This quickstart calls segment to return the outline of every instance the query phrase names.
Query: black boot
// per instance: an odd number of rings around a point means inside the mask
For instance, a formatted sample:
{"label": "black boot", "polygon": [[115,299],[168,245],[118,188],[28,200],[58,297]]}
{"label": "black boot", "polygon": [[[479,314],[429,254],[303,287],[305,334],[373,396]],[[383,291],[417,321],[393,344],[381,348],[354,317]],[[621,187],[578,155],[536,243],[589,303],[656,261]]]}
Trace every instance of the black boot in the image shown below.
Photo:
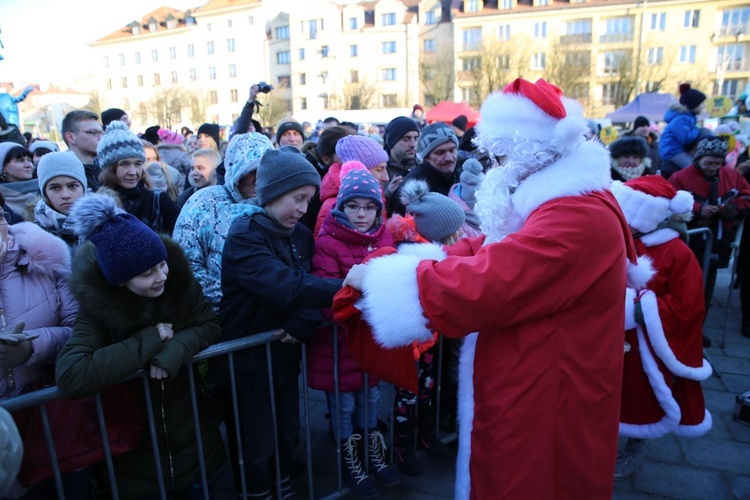
{"label": "black boot", "polygon": [[385,453],[386,449],[384,436],[376,429],[372,429],[369,433],[368,449],[369,467],[371,473],[379,484],[385,487],[391,487],[400,483],[400,478],[397,472],[385,462]]}
{"label": "black boot", "polygon": [[343,466],[343,475],[349,486],[354,496],[361,499],[370,499],[379,496],[379,491],[374,481],[368,476],[363,467],[358,454],[357,442],[362,439],[359,434],[352,434],[349,438],[341,444],[341,450]]}
{"label": "black boot", "polygon": [[418,432],[418,446],[426,451],[431,458],[436,459],[444,459],[450,457],[450,451],[446,445],[438,438],[436,426],[436,416],[435,407],[430,400],[422,402],[421,400],[419,405]]}

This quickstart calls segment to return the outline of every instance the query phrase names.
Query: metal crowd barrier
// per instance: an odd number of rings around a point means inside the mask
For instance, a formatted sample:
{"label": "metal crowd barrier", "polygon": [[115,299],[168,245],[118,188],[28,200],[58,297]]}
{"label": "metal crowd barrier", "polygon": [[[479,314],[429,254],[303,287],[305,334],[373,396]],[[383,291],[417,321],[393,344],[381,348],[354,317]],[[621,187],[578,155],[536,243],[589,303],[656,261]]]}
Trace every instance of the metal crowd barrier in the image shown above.
{"label": "metal crowd barrier", "polygon": [[[264,345],[266,350],[269,387],[273,387],[273,370],[271,352],[271,342],[279,340],[272,331],[216,344],[195,355],[190,364],[226,355],[228,359],[230,378],[230,386],[235,435],[226,439],[236,439],[240,489],[243,498],[247,498],[248,485],[245,475],[237,392],[237,382],[234,356],[237,351]],[[50,387],[14,397],[0,400],[0,405],[10,412],[32,407],[39,406],[47,448],[50,456],[54,483],[58,498],[64,500],[65,493],[45,404],[64,397],[57,387]],[[146,404],[146,416],[149,436],[154,452],[154,461],[160,499],[166,499],[168,494],[163,477],[153,408],[151,402],[148,372],[142,370],[128,379],[141,378]],[[307,383],[307,360],[306,345],[302,344],[301,372],[302,376],[302,398],[304,406],[304,418],[308,499],[314,499],[313,471],[314,467],[311,444],[310,402]],[[203,498],[208,500],[211,495],[208,474],[206,470],[199,416],[195,377],[192,369],[188,369],[190,396],[200,469]],[[100,428],[106,468],[113,499],[118,500],[119,496],[102,403],[101,394],[96,394],[96,412]],[[273,422],[276,480],[277,497],[282,498],[278,434],[274,393],[271,389],[270,394]],[[343,477],[340,444],[336,443],[337,474],[337,491],[317,496],[324,498],[338,498],[348,493],[348,488],[343,483]],[[436,383],[436,430],[439,431],[440,411],[440,397],[442,378],[442,355],[443,341],[442,336],[438,344]],[[340,408],[338,348],[338,328],[334,327],[334,375],[336,407]],[[395,388],[389,384],[390,392],[388,425],[390,437],[390,463],[393,463],[394,407]],[[362,464],[368,470],[369,431],[365,425],[365,451]],[[449,442],[457,438],[456,433],[449,433],[442,441]],[[340,418],[337,418],[336,436],[340,435]],[[368,375],[364,374],[364,387],[369,387]],[[366,417],[368,400],[364,397],[364,411]]]}

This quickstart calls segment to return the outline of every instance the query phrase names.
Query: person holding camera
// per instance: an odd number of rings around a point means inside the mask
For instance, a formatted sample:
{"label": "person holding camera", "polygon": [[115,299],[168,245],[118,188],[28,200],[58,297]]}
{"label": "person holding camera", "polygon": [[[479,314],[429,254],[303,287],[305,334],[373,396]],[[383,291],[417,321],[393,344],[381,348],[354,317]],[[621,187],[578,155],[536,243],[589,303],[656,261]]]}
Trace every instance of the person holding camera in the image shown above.
{"label": "person holding camera", "polygon": [[260,105],[256,99],[259,93],[269,93],[273,88],[273,86],[260,81],[259,83],[251,85],[248,99],[242,110],[240,115],[234,123],[234,134],[239,134],[251,132],[255,132],[262,133],[262,127],[259,121],[253,118],[254,112],[259,109]]}

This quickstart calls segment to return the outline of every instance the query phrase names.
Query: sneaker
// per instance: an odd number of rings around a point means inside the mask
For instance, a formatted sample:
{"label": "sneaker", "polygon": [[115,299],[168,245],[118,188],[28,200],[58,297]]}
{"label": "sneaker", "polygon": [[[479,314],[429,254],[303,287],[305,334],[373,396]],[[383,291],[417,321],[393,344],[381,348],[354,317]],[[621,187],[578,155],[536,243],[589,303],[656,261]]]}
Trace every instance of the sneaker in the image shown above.
{"label": "sneaker", "polygon": [[421,463],[414,453],[413,451],[404,451],[402,452],[396,452],[394,455],[395,464],[397,467],[400,474],[408,476],[420,476],[423,472],[423,468]]}
{"label": "sneaker", "polygon": [[624,453],[617,459],[614,480],[621,480],[628,479],[640,471],[641,466],[635,458],[634,456],[628,453]]}
{"label": "sneaker", "polygon": [[426,451],[429,456],[434,459],[447,459],[450,455],[450,451],[448,447],[438,439],[436,435],[430,436],[420,436],[418,440],[418,446]]}
{"label": "sneaker", "polygon": [[397,472],[385,462],[385,456],[386,448],[384,436],[378,431],[371,431],[369,435],[368,452],[370,471],[380,486],[391,487],[400,483],[400,478]]}
{"label": "sneaker", "polygon": [[343,474],[354,496],[360,499],[369,499],[377,497],[379,493],[378,487],[365,471],[360,460],[357,449],[357,442],[361,440],[361,435],[357,434],[352,434],[349,438],[341,444],[341,449],[343,465]]}

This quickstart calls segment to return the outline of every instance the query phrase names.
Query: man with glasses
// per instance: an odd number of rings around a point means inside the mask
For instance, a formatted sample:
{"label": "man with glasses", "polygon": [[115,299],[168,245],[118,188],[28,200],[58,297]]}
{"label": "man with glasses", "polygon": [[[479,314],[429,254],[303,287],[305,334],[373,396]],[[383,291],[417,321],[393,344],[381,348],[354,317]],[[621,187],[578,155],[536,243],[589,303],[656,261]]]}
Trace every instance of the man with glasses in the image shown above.
{"label": "man with glasses", "polygon": [[84,165],[88,187],[95,192],[99,187],[98,177],[102,169],[96,160],[97,146],[104,132],[97,114],[87,110],[74,110],[67,114],[62,121],[62,133],[63,139],[68,147]]}

